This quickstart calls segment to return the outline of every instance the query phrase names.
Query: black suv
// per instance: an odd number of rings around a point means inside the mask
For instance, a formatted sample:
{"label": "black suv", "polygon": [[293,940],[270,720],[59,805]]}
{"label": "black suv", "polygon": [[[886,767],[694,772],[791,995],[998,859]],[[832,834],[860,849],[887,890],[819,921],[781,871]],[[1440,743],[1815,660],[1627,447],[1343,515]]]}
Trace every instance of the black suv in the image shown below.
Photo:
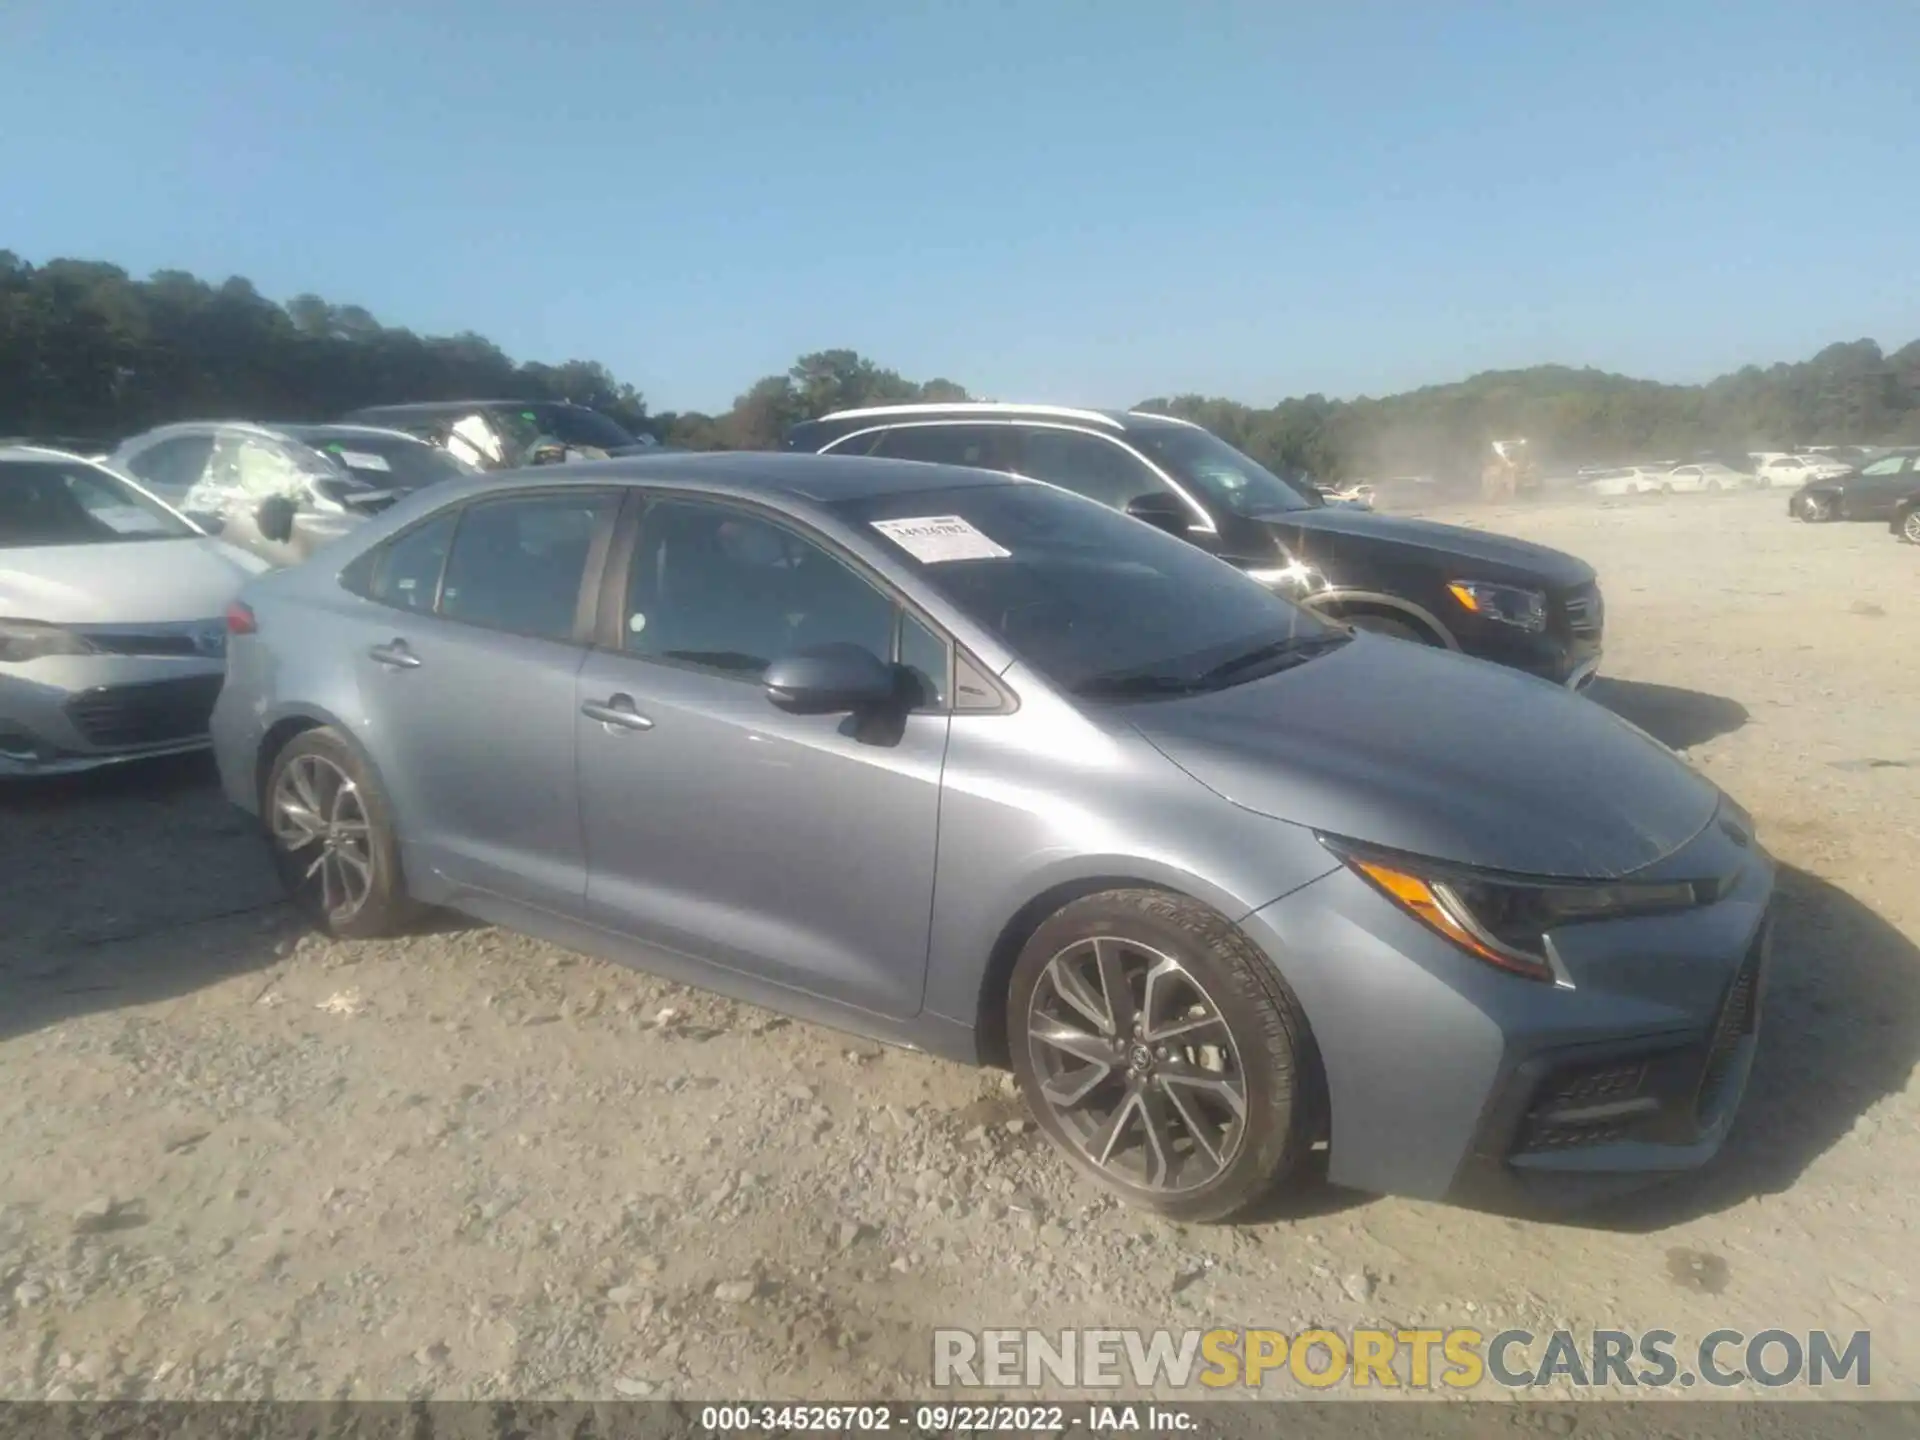
{"label": "black suv", "polygon": [[1314,490],[1282,480],[1202,427],[1174,418],[1141,413],[995,404],[899,405],[846,411],[794,426],[785,440],[788,449],[960,464],[1015,474],[1064,488],[1176,533],[1322,613],[1362,628],[1457,650],[1581,690],[1592,680],[1601,659],[1603,609],[1594,570],[1578,558],[1528,542],[1435,522],[1387,516],[1326,501]]}
{"label": "black suv", "polygon": [[652,436],[636,437],[599,411],[569,402],[506,400],[439,401],[365,407],[340,418],[343,423],[398,429],[442,447],[468,463],[485,470],[512,468],[582,458],[651,453],[656,446]]}

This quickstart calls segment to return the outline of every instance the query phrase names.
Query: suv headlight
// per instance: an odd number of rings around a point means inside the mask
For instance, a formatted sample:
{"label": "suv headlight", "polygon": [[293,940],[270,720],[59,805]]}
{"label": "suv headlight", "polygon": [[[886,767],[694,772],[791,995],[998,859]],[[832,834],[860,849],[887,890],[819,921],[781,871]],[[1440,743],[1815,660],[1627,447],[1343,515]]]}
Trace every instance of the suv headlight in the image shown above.
{"label": "suv headlight", "polygon": [[1544,631],[1546,624],[1546,597],[1543,592],[1527,588],[1487,582],[1457,580],[1448,582],[1447,590],[1463,608],[1482,618],[1514,626],[1532,633]]}
{"label": "suv headlight", "polygon": [[31,620],[0,618],[0,662],[23,662],[50,656],[94,654],[94,646],[82,636],[63,627]]}
{"label": "suv headlight", "polygon": [[1638,882],[1634,881],[1588,883],[1485,875],[1465,868],[1372,849],[1323,835],[1322,842],[1347,866],[1410,915],[1462,949],[1495,966],[1532,979],[1553,982],[1559,978],[1547,953],[1546,936],[1553,931],[1573,924],[1690,909],[1717,900],[1722,888],[1719,881]]}

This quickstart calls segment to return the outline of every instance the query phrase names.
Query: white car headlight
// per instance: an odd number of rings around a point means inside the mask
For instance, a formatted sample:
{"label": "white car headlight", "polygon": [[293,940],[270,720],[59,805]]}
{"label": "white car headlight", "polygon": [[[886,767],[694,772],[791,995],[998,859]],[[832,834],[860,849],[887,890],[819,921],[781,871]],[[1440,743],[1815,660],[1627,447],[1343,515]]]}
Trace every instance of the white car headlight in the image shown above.
{"label": "white car headlight", "polygon": [[0,662],[18,663],[51,656],[92,654],[96,648],[84,637],[61,626],[31,620],[0,618]]}

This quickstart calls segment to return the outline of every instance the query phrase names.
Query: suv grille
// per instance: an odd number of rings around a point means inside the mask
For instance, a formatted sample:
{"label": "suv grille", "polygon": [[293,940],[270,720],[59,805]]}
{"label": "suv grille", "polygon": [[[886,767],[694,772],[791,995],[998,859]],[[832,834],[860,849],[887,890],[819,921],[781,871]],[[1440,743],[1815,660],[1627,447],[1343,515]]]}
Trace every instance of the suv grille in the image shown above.
{"label": "suv grille", "polygon": [[1601,634],[1604,618],[1604,605],[1597,586],[1589,585],[1569,593],[1563,602],[1569,630],[1572,635],[1579,638],[1592,638]]}
{"label": "suv grille", "polygon": [[211,713],[224,679],[219,673],[124,686],[102,687],[84,692],[67,703],[66,711],[75,728],[94,745],[113,747],[159,744],[206,735]]}

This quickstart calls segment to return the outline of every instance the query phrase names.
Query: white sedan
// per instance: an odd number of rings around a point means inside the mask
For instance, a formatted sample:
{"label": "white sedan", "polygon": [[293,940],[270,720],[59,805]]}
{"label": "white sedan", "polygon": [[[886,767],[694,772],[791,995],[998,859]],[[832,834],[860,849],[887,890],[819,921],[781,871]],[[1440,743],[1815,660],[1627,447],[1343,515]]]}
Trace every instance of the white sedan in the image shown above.
{"label": "white sedan", "polygon": [[1666,468],[1651,466],[1627,466],[1586,472],[1578,487],[1595,496],[1617,496],[1646,493],[1657,493],[1671,489]]}
{"label": "white sedan", "polygon": [[0,447],[0,777],[57,773],[206,747],[208,720],[225,672],[226,608],[245,579],[267,568],[263,561],[211,537],[141,486],[97,463],[63,451]]}
{"label": "white sedan", "polygon": [[1767,455],[1758,462],[1757,483],[1766,488],[1797,488],[1811,481],[1830,480],[1851,473],[1851,467],[1841,462],[1814,455]]}
{"label": "white sedan", "polygon": [[1719,462],[1699,462],[1674,466],[1667,476],[1667,487],[1678,493],[1717,492],[1754,488],[1756,479]]}

